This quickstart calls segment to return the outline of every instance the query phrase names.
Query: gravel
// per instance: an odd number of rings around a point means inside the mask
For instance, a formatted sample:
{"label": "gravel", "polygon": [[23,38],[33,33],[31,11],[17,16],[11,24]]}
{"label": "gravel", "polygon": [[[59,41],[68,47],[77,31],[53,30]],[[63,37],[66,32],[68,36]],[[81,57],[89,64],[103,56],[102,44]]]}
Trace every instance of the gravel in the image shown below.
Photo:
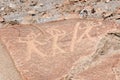
{"label": "gravel", "polygon": [[[4,18],[5,21],[3,22],[8,23],[11,21],[16,21],[21,24],[41,23],[53,21],[65,19],[69,19],[68,15],[77,14],[78,16],[78,18],[83,18],[81,19],[88,18],[99,18],[113,20],[119,23],[120,23],[120,0],[0,0],[1,1],[0,6],[0,17]],[[34,10],[34,13],[29,13],[30,11],[33,12]],[[28,17],[32,17],[30,18],[28,20]],[[28,23],[23,23],[26,22]],[[72,18],[74,18],[73,16]],[[35,21],[32,21],[33,20]],[[1,23],[2,25],[2,22]]]}

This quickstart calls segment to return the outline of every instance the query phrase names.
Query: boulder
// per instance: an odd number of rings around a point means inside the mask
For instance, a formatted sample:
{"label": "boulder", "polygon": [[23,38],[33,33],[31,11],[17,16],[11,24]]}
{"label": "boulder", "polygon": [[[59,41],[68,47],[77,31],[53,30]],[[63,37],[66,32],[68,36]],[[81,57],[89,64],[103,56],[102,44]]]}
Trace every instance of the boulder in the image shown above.
{"label": "boulder", "polygon": [[64,20],[58,21],[39,24],[26,24],[13,25],[3,28],[0,29],[0,38],[2,42],[6,47],[15,64],[15,66],[20,73],[24,80],[120,80],[120,25],[119,25],[112,21],[97,19],[84,19],[86,20],[78,19],[71,19],[69,20]]}

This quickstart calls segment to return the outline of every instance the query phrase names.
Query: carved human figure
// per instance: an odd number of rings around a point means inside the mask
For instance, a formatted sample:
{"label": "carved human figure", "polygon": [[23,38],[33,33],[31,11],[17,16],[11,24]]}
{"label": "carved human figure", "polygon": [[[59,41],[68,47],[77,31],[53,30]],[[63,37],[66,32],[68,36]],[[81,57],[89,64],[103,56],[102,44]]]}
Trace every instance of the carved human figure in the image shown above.
{"label": "carved human figure", "polygon": [[78,30],[82,28],[78,26],[80,26],[80,22],[76,23],[76,24],[74,28],[72,39],[70,49],[71,52],[73,52],[75,47],[76,43],[80,43],[80,42],[86,34],[87,38],[88,36],[90,40],[91,38],[88,34],[89,32],[92,28],[92,26],[91,26],[84,31],[81,36],[77,39]]}
{"label": "carved human figure", "polygon": [[56,53],[56,50],[60,51],[61,53],[65,53],[65,51],[59,47],[57,43],[60,36],[65,36],[66,32],[65,34],[65,31],[61,30],[61,31],[57,29],[49,29],[47,32],[51,35],[53,39],[52,47],[53,53],[53,57]]}
{"label": "carved human figure", "polygon": [[[27,37],[24,37],[24,38],[23,37],[19,37],[19,42],[24,43],[27,45],[27,48],[26,49],[27,49],[27,55],[26,56],[28,57],[26,59],[28,61],[31,59],[31,56],[33,52],[37,53],[39,55],[41,56],[44,57],[48,55],[46,55],[39,50],[39,51],[36,44],[38,44],[38,45],[44,45],[44,44],[47,44],[45,42],[40,42],[35,39],[40,35],[40,33],[36,35],[35,33],[32,32],[30,32],[30,34],[29,35],[27,35]],[[36,43],[36,44],[35,43]]]}

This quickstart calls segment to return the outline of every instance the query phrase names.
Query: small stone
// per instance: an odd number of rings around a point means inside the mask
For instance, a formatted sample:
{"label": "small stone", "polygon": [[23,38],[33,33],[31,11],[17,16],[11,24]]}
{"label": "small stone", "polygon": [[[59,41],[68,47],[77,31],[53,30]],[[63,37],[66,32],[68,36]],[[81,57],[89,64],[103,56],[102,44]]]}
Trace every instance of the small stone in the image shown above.
{"label": "small stone", "polygon": [[110,2],[110,0],[105,0],[106,3]]}
{"label": "small stone", "polygon": [[108,18],[114,15],[113,14],[112,12],[103,12],[102,15],[104,19]]}
{"label": "small stone", "polygon": [[9,21],[9,24],[13,25],[18,24],[20,23],[16,20],[12,21]]}
{"label": "small stone", "polygon": [[44,12],[41,17],[44,18],[48,18],[52,15],[50,13],[46,12]]}
{"label": "small stone", "polygon": [[20,0],[21,3],[25,3],[27,0]]}
{"label": "small stone", "polygon": [[4,22],[5,21],[3,17],[1,15],[0,17],[0,22]]}
{"label": "small stone", "polygon": [[30,24],[34,22],[34,21],[33,17],[28,15],[29,16],[26,16],[24,17],[22,22],[20,23],[23,24]]}
{"label": "small stone", "polygon": [[36,6],[38,2],[36,1],[38,0],[30,0],[29,4],[30,2],[30,6]]}
{"label": "small stone", "polygon": [[96,12],[94,8],[91,10],[91,13],[95,14],[94,13]]}
{"label": "small stone", "polygon": [[43,3],[39,3],[39,4],[41,7],[45,5]]}
{"label": "small stone", "polygon": [[80,17],[83,18],[87,18],[88,14],[88,11],[84,9],[85,10],[80,11]]}
{"label": "small stone", "polygon": [[12,7],[8,6],[4,8],[4,11],[5,15],[15,11],[15,9],[11,8]]}
{"label": "small stone", "polygon": [[11,4],[10,2],[9,7],[14,8],[16,8],[16,5],[12,3]]}
{"label": "small stone", "polygon": [[34,16],[35,16],[36,12],[35,10],[30,10],[32,11],[28,11],[28,14]]}

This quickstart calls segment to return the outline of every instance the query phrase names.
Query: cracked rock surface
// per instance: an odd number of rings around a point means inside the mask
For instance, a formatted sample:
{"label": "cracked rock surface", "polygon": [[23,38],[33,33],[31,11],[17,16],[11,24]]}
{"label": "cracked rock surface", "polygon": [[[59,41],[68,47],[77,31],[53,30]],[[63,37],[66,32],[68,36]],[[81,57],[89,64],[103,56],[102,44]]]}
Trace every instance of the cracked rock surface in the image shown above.
{"label": "cracked rock surface", "polygon": [[23,24],[9,25],[9,27],[1,28],[0,31],[0,38],[2,42],[6,47],[17,69],[20,73],[23,78],[23,80],[120,80],[120,25],[115,22],[109,20],[95,19],[71,19],[69,20],[64,20],[46,23],[38,24]]}

